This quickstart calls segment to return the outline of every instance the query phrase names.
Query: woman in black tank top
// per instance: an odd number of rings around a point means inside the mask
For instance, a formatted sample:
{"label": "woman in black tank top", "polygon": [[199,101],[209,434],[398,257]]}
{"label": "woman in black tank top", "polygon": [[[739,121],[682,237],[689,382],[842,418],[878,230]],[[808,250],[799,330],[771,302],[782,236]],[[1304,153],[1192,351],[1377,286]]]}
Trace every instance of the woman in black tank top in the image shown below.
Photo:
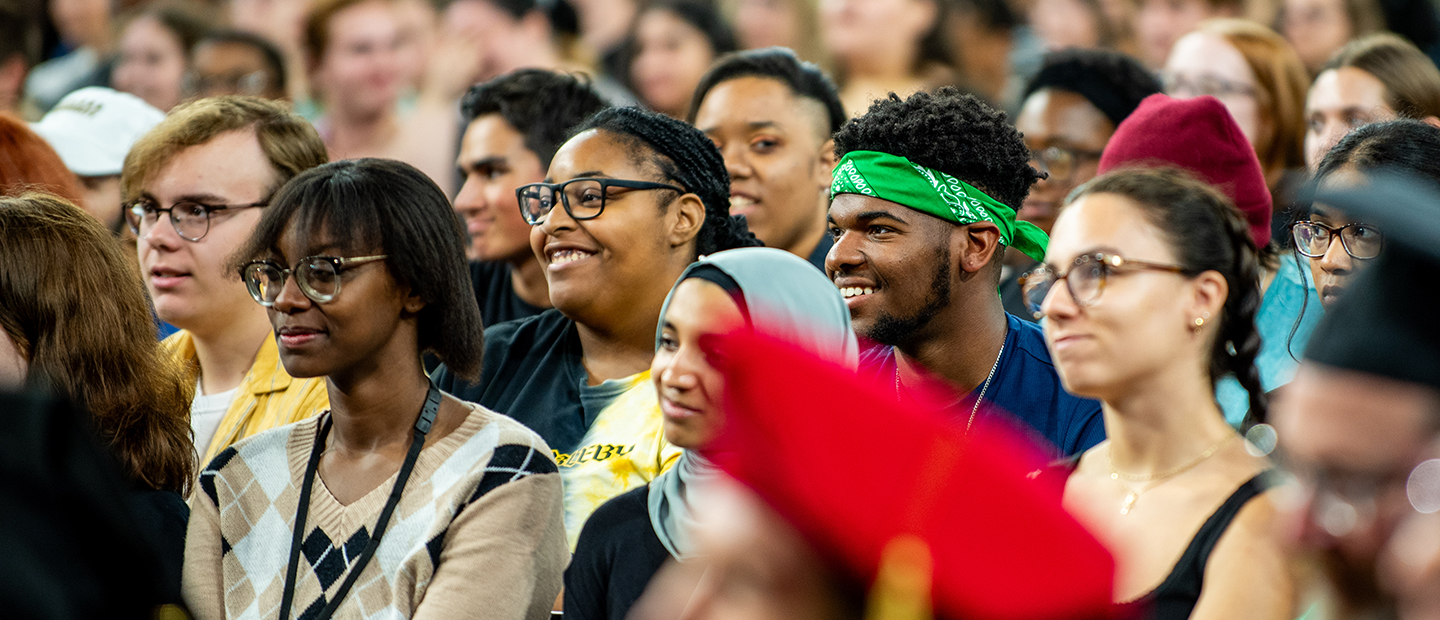
{"label": "woman in black tank top", "polygon": [[1225,422],[1213,396],[1215,379],[1232,372],[1250,392],[1252,421],[1264,420],[1265,401],[1253,363],[1259,347],[1253,319],[1260,302],[1259,268],[1249,228],[1224,196],[1178,170],[1124,170],[1103,176],[1077,190],[1055,224],[1044,266],[1025,278],[1026,301],[1044,315],[1047,341],[1064,386],[1074,394],[1102,400],[1108,440],[1055,469],[1066,477],[1064,505],[1109,546],[1117,558],[1116,599],[1130,617],[1172,619],[1293,619],[1293,589],[1274,530],[1275,510],[1265,490],[1269,460],[1250,453],[1241,437]]}

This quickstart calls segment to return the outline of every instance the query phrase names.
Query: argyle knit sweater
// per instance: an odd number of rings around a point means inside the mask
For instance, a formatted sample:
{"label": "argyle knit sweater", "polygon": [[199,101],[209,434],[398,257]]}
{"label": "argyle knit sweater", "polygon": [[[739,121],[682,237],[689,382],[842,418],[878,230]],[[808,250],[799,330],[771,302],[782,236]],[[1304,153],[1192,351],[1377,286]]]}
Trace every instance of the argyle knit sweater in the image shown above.
{"label": "argyle knit sweater", "polygon": [[[569,556],[562,521],[562,486],[551,451],[537,435],[505,416],[473,404],[471,413],[459,428],[423,449],[379,547],[336,612],[336,619],[401,618],[548,619]],[[186,604],[198,620],[226,618],[271,619],[279,616],[298,500],[309,456],[324,415],[254,435],[224,450],[203,470],[188,529],[182,587]],[[318,477],[313,486],[297,575],[291,618],[311,619],[327,604],[366,545],[394,484],[394,476],[357,501],[341,506]]]}

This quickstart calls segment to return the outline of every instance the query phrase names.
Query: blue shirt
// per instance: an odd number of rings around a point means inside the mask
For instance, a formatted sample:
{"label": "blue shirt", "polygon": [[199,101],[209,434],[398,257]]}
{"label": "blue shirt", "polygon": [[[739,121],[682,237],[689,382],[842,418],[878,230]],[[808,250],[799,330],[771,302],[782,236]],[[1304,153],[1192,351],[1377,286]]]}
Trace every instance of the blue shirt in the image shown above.
{"label": "blue shirt", "polygon": [[[1080,453],[1104,440],[1105,434],[1100,402],[1078,397],[1064,391],[1049,355],[1041,327],[1008,314],[1008,330],[1002,355],[984,400],[1011,414],[1048,442],[1056,457],[1067,457]],[[888,346],[878,346],[860,352],[861,373],[882,382],[895,375],[894,349]],[[968,418],[979,387],[953,408],[956,413]]]}
{"label": "blue shirt", "polygon": [[[1310,336],[1323,314],[1323,309],[1310,277],[1309,268],[1302,269],[1292,257],[1281,258],[1279,269],[1265,293],[1255,319],[1262,342],[1256,362],[1262,389],[1268,393],[1286,384],[1293,378],[1298,366],[1298,358],[1305,349]],[[1227,422],[1234,426],[1240,426],[1249,410],[1249,395],[1233,376],[1228,375],[1217,381],[1216,397]]]}

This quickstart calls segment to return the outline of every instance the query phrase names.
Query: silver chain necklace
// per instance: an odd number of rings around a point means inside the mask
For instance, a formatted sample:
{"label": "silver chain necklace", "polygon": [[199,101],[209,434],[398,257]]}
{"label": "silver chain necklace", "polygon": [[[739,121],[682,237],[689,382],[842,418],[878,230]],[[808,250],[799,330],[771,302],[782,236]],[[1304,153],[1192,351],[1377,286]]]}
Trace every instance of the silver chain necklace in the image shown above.
{"label": "silver chain necklace", "polygon": [[[972,407],[966,427],[967,434],[977,416],[978,408],[986,393],[997,371],[999,362],[1003,356],[1006,342],[1002,341],[1002,345],[992,366],[979,394]],[[899,374],[899,369],[898,352],[896,352],[895,382],[897,399],[903,399],[902,390]]]}

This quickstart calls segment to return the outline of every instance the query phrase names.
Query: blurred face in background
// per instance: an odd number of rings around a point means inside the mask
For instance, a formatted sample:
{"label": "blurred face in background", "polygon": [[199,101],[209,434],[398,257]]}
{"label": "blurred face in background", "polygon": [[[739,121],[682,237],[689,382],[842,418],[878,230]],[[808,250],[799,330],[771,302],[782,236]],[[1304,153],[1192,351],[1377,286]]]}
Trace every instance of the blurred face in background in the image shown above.
{"label": "blurred face in background", "polygon": [[1101,18],[1095,9],[1098,5],[1089,6],[1084,0],[1036,0],[1030,12],[1030,21],[1037,34],[1049,49],[1054,50],[1070,48],[1094,48],[1099,46],[1101,41]]}
{"label": "blurred face in background", "polygon": [[275,44],[287,55],[298,58],[301,53],[301,43],[304,20],[313,2],[312,0],[228,0],[229,9],[227,13],[231,24],[235,29],[261,36]]}
{"label": "blurred face in background", "polygon": [[404,39],[394,7],[389,3],[378,0],[348,7],[334,14],[329,23],[330,38],[323,54],[314,68],[312,80],[328,110],[350,116],[364,117],[382,114],[394,108],[404,85],[405,55],[409,42]]}
{"label": "blurred face in background", "polygon": [[404,68],[404,84],[419,89],[434,48],[438,22],[438,16],[435,7],[427,0],[400,0],[395,7],[402,34],[402,39],[410,43],[402,51],[402,64]]}
{"label": "blurred face in background", "polygon": [[1026,99],[1015,122],[1032,154],[1032,165],[1048,173],[1048,178],[1040,180],[1031,188],[1017,215],[1018,219],[1031,222],[1049,234],[1066,196],[1075,188],[1096,176],[1100,157],[1115,128],[1108,118],[1086,98],[1073,92],[1054,88],[1045,88],[1035,92]]}
{"label": "blurred face in background", "polygon": [[443,27],[450,33],[478,42],[482,59],[477,81],[485,81],[521,67],[520,59],[530,56],[526,47],[535,45],[535,40],[525,30],[537,26],[529,21],[537,21],[543,24],[545,19],[532,11],[537,20],[517,19],[510,13],[489,0],[459,0],[450,4],[445,10],[442,21]]}
{"label": "blurred face in background", "polygon": [[1162,67],[1169,56],[1172,48],[1179,39],[1193,30],[1202,21],[1211,17],[1234,16],[1235,11],[1215,8],[1206,0],[1141,0],[1135,20],[1136,33],[1140,46],[1141,60],[1151,67]]}
{"label": "blurred face in background", "polygon": [[1316,170],[1324,156],[1349,132],[1363,125],[1397,119],[1399,114],[1388,104],[1388,91],[1384,84],[1369,72],[1353,67],[1341,67],[1322,72],[1311,86],[1306,103],[1305,157],[1307,166],[1312,172]]}
{"label": "blurred face in background", "polygon": [[79,46],[93,46],[104,45],[110,36],[111,12],[111,0],[50,0],[48,4],[50,16],[62,40],[69,44]]}
{"label": "blurred face in background", "polygon": [[1195,32],[1182,37],[1173,47],[1162,73],[1166,94],[1176,98],[1187,98],[1210,95],[1220,100],[1252,145],[1262,136],[1268,135],[1256,96],[1257,90],[1256,76],[1243,55],[1222,36],[1203,32]]}
{"label": "blurred face in background", "polygon": [[635,32],[636,55],[632,63],[632,81],[640,98],[652,109],[677,117],[682,116],[689,103],[690,96],[715,57],[715,52],[710,41],[702,31],[668,10],[657,9],[644,12],[638,19]]}
{"label": "blurred face in background", "polygon": [[937,6],[929,0],[821,0],[820,8],[822,31],[827,49],[836,58],[848,64],[869,61],[891,63],[898,61],[913,63],[918,55],[920,41],[934,26],[938,15]]}
{"label": "blurred face in background", "polygon": [[197,45],[192,55],[191,70],[188,81],[191,96],[208,97],[227,95],[245,95],[263,97],[269,99],[281,99],[287,96],[284,86],[269,66],[262,51],[250,45],[236,41],[207,41]]}
{"label": "blurred face in background", "polygon": [[146,15],[133,20],[122,33],[119,44],[120,57],[114,69],[111,81],[117,90],[132,93],[162,111],[168,111],[182,100],[182,86],[187,66],[186,52],[179,37],[154,17]]}
{"label": "blurred face in background", "polygon": [[742,49],[755,49],[776,46],[797,49],[802,48],[801,41],[802,16],[796,0],[739,0],[736,5],[735,21],[734,26],[738,41]]}
{"label": "blurred face in background", "polygon": [[471,122],[462,139],[458,165],[464,175],[464,184],[454,200],[454,210],[460,215],[470,239],[468,255],[472,260],[507,261],[535,260],[529,241],[531,226],[522,218],[515,191],[519,186],[542,181],[546,172],[537,155],[525,145],[525,137],[499,114],[484,114]]}
{"label": "blurred face in background", "polygon": [[1282,9],[1281,32],[1293,47],[1309,71],[1313,73],[1319,70],[1330,57],[1354,37],[1354,29],[1347,13],[1344,0],[1284,0]]}

